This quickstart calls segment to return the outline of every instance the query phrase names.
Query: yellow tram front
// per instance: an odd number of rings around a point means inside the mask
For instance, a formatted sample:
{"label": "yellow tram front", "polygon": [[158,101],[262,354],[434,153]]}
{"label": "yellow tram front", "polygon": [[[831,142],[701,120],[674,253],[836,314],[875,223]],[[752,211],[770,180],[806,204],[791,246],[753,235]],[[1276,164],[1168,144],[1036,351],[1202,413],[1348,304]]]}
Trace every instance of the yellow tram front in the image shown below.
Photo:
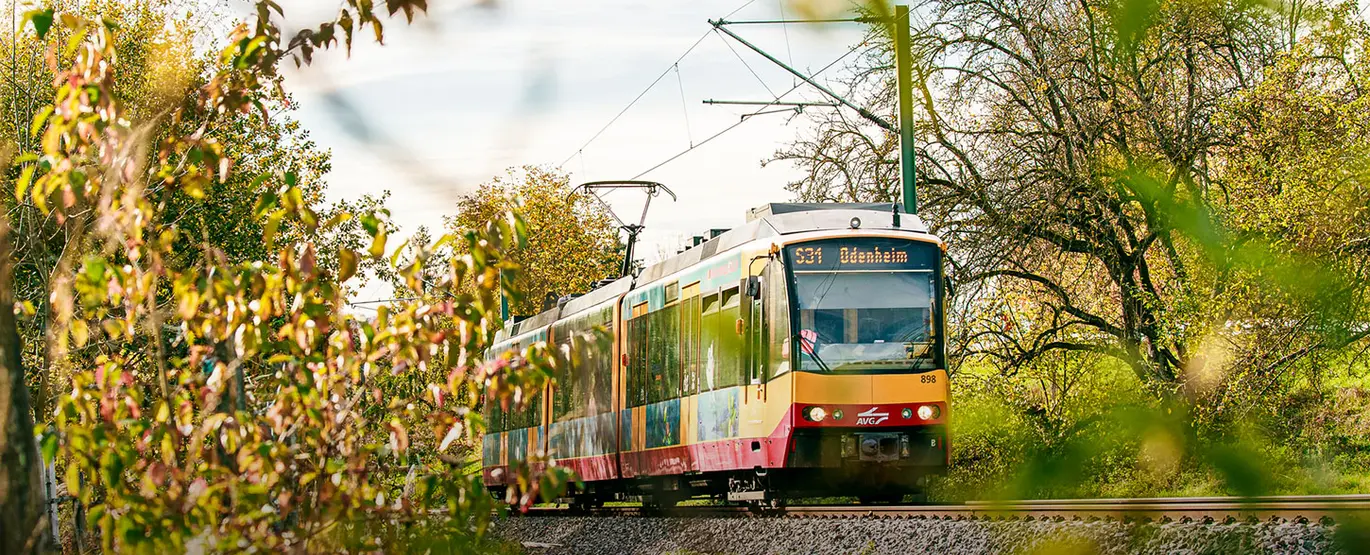
{"label": "yellow tram front", "polygon": [[792,381],[789,418],[792,429],[785,464],[792,490],[799,483],[818,492],[849,492],[867,499],[894,498],[921,490],[927,475],[943,472],[949,459],[947,433],[949,389],[945,363],[944,285],[941,242],[929,235],[895,231],[862,233],[852,229],[838,235],[794,238],[783,248],[789,314],[772,313],[771,318],[787,318],[788,322],[771,321],[772,326],[789,327],[792,333],[789,344]]}

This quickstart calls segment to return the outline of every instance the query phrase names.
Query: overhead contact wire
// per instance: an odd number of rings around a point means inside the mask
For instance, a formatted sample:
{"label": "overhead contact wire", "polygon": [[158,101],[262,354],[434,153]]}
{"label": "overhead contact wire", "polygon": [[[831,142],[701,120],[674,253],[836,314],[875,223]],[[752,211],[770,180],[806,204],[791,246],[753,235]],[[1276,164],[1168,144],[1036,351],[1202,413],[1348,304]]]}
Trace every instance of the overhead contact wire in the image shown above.
{"label": "overhead contact wire", "polygon": [[688,142],[690,146],[694,146],[688,115],[688,106],[686,102],[686,97],[683,88],[683,81],[677,63],[674,67],[679,87],[683,113]]}
{"label": "overhead contact wire", "polygon": [[752,67],[745,60],[736,50],[726,38],[724,37],[715,28],[715,33],[719,38],[762,86],[773,99],[779,98]]}
{"label": "overhead contact wire", "polygon": [[[705,31],[688,49],[660,74],[626,106],[621,110],[574,152],[561,162],[558,167],[562,167],[601,135],[639,101],[667,75],[671,72],[673,68],[703,42],[709,35],[710,31]],[[756,0],[750,0],[724,17],[725,19],[752,4]]]}
{"label": "overhead contact wire", "polygon": [[[781,24],[783,34],[785,39],[788,63],[792,66],[794,65],[792,51],[790,41],[788,34],[788,18],[786,15],[784,5],[787,0],[777,0],[781,20],[785,22]],[[792,78],[792,82],[797,84],[797,78]]]}
{"label": "overhead contact wire", "polygon": [[[784,93],[776,97],[774,101],[763,105],[755,111],[742,116],[739,121],[723,129],[686,149],[643,171],[631,178],[635,180],[672,162],[697,148],[701,147],[716,138],[734,129],[749,120],[753,116],[761,114],[767,108],[775,105],[781,99],[803,86],[806,83],[798,83]],[[842,55],[811,75],[811,78],[815,78],[849,56],[858,49],[868,44],[864,41],[855,45]]]}

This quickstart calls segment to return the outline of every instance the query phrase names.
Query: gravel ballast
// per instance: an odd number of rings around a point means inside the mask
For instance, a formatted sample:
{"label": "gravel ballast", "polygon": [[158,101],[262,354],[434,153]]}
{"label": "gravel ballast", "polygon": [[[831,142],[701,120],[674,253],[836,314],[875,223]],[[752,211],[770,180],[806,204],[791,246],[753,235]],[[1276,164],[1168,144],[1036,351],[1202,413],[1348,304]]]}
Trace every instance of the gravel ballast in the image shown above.
{"label": "gravel ballast", "polygon": [[910,519],[742,518],[517,517],[497,521],[492,532],[499,538],[523,544],[528,553],[606,554],[643,553],[773,554],[780,553],[937,553],[960,554],[1012,553],[1107,553],[1171,554],[1248,553],[1297,554],[1336,553],[1332,527],[1314,523],[1160,523],[1127,523],[1112,521],[949,521]]}

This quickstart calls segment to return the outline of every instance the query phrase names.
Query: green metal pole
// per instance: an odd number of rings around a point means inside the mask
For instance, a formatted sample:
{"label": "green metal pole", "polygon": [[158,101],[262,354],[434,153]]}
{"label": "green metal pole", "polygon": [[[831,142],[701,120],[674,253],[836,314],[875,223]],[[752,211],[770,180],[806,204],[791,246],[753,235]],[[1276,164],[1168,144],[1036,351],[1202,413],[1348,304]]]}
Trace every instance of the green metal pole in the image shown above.
{"label": "green metal pole", "polygon": [[911,71],[911,47],[909,9],[907,5],[896,5],[895,10],[895,22],[894,45],[896,53],[896,64],[899,110],[899,123],[902,196],[905,213],[917,214],[916,173],[913,126],[913,118]]}

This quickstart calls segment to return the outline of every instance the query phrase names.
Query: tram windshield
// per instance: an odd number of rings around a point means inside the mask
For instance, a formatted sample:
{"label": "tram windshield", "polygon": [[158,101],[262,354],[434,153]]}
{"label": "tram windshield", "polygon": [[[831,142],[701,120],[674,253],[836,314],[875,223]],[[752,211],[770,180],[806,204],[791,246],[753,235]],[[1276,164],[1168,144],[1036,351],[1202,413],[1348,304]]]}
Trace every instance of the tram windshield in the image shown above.
{"label": "tram windshield", "polygon": [[[800,247],[791,250],[794,267],[795,332],[801,370],[826,371],[932,369],[937,363],[935,315],[937,294],[935,264],[936,246],[889,240],[871,240],[853,246],[849,240],[841,246]],[[812,260],[807,265],[804,256],[826,257],[831,260]],[[907,256],[906,251],[920,251],[926,248],[933,250]]]}

